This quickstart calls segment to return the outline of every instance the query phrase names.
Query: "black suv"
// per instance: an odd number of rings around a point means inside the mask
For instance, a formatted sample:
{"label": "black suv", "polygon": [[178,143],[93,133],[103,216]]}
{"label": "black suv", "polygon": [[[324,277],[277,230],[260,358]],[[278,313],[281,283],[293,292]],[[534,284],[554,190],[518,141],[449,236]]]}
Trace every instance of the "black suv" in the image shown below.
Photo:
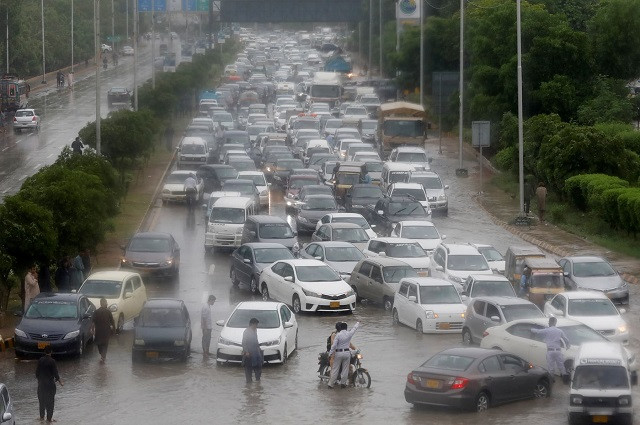
{"label": "black suv", "polygon": [[394,227],[394,225],[400,221],[406,220],[419,221],[430,221],[429,216],[419,202],[412,197],[402,196],[397,196],[393,197],[385,197],[377,201],[373,208],[370,204],[367,208],[365,216],[376,233],[383,236],[389,236]]}
{"label": "black suv", "polygon": [[345,199],[345,207],[347,212],[359,213],[365,215],[368,206],[375,205],[377,201],[385,197],[379,186],[371,184],[355,184],[347,193]]}

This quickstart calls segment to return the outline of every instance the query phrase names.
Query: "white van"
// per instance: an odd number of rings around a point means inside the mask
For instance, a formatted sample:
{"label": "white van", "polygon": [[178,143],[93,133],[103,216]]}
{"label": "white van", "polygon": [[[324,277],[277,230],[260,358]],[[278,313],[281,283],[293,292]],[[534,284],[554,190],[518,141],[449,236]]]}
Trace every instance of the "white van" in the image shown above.
{"label": "white van", "polygon": [[637,373],[629,369],[628,355],[620,344],[611,342],[585,342],[581,346],[575,361],[571,379],[571,385],[569,401],[569,421],[570,425],[581,423],[586,419],[588,423],[607,423],[612,422],[630,425],[633,421],[632,393],[631,386],[637,384]]}
{"label": "white van", "polygon": [[385,162],[383,166],[381,177],[381,187],[384,192],[386,192],[391,184],[400,182],[401,183],[405,183],[409,181],[412,172],[417,171],[416,164],[391,162]]}
{"label": "white van", "polygon": [[208,148],[207,143],[203,138],[196,136],[186,136],[188,137],[183,137],[178,147],[178,152],[177,169],[181,169],[185,168],[197,170],[198,167],[207,163],[208,153]]}
{"label": "white van", "polygon": [[253,199],[245,197],[224,197],[219,199],[213,204],[209,218],[205,235],[205,250],[210,249],[213,251],[217,247],[224,247],[235,248],[241,246],[242,234],[245,221],[249,215],[253,215],[258,213],[255,209]]}

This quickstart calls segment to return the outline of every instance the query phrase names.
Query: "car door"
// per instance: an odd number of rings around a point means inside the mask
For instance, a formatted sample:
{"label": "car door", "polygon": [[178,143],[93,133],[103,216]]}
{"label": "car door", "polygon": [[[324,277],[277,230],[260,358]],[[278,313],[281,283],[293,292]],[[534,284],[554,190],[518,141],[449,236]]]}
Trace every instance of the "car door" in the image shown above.
{"label": "car door", "polygon": [[[405,309],[406,315],[407,324],[415,329],[418,318],[422,319],[419,311],[421,308],[418,291],[418,286],[414,283],[410,283],[408,290],[407,304],[407,308]],[[416,301],[412,301],[410,297],[415,297]]]}
{"label": "car door", "polygon": [[283,301],[283,295],[282,297],[284,283],[283,276],[283,271],[286,263],[282,262],[276,262],[271,268],[271,273],[267,274],[268,278],[265,280],[268,287],[270,297],[276,300]]}
{"label": "car door", "polygon": [[468,297],[462,301],[464,304],[468,305],[473,290],[474,282],[473,278],[470,275],[465,281],[462,287],[462,290],[461,295],[465,295]]}
{"label": "car door", "polygon": [[544,313],[548,316],[553,315],[557,317],[560,316],[565,316],[565,308],[566,304],[564,296],[562,294],[558,294],[550,301],[549,301],[544,304]]}
{"label": "car door", "polygon": [[576,289],[577,285],[576,284],[573,280],[572,277],[573,277],[572,272],[572,265],[571,261],[564,259],[559,260],[559,264],[563,269],[563,273],[565,282],[565,286],[568,286],[573,289]]}
{"label": "car door", "polygon": [[467,310],[467,314],[465,318],[465,322],[468,328],[471,333],[473,340],[477,342],[481,340],[484,330],[484,315],[486,306],[486,302],[481,300],[473,300],[471,306]]}
{"label": "car door", "polygon": [[394,298],[394,308],[396,309],[398,316],[398,322],[405,324],[407,323],[403,318],[407,315],[403,312],[407,307],[408,300],[407,299],[408,293],[409,283],[403,282],[400,287]]}
{"label": "car door", "polygon": [[441,247],[437,247],[433,255],[433,260],[430,265],[430,273],[432,277],[444,278],[444,263],[445,265],[444,249]]}
{"label": "car door", "polygon": [[543,326],[526,322],[521,322],[513,325],[507,328],[505,334],[505,341],[502,348],[507,351],[520,357],[529,362],[546,369],[547,365],[546,356],[547,352],[546,345],[540,335],[532,333],[531,328],[539,329]]}
{"label": "car door", "polygon": [[122,306],[121,310],[123,313],[125,321],[129,320],[134,316],[135,306],[135,302],[133,285],[132,278],[128,278],[124,283],[123,287],[121,304]]}
{"label": "car door", "polygon": [[251,248],[247,246],[241,246],[237,251],[237,256],[239,257],[239,261],[234,261],[239,264],[236,270],[236,274],[239,280],[244,283],[248,284],[251,280],[253,269],[253,262],[254,262]]}
{"label": "car door", "polygon": [[279,311],[283,329],[283,333],[285,337],[288,351],[292,350],[295,345],[295,334],[296,330],[295,327],[286,328],[284,327],[285,323],[290,322],[292,314],[288,307],[285,305],[281,305]]}
{"label": "car door", "polygon": [[133,317],[137,317],[142,309],[143,306],[146,301],[147,297],[146,292],[146,288],[143,283],[141,278],[138,276],[134,276],[132,279],[134,290],[135,308],[133,313]]}
{"label": "car door", "polygon": [[368,298],[376,302],[383,303],[384,293],[384,288],[385,286],[383,278],[381,266],[373,263],[370,275],[368,279],[367,288]]}
{"label": "car door", "polygon": [[504,402],[530,397],[533,393],[537,378],[528,373],[528,363],[516,356],[511,354],[501,354],[499,356],[503,367],[511,382],[507,387],[504,396]]}
{"label": "car door", "polygon": [[368,261],[364,261],[361,265],[358,271],[352,274],[353,279],[355,280],[355,284],[359,298],[363,298],[370,299],[371,297],[370,289],[369,285],[370,273],[372,268],[372,264]]}
{"label": "car door", "polygon": [[[299,285],[296,278],[293,267],[290,264],[286,263],[283,269],[282,301],[286,303],[292,303],[293,295]],[[284,279],[287,277],[292,277],[293,281],[291,282]]]}
{"label": "car door", "polygon": [[495,355],[487,358],[481,362],[478,368],[480,372],[485,375],[484,379],[487,387],[492,396],[492,401],[498,404],[503,402],[508,398],[508,394],[513,391],[513,381],[509,372],[505,370],[498,355]]}
{"label": "car door", "polygon": [[92,334],[92,318],[95,308],[91,302],[87,298],[83,296],[79,301],[78,306],[79,304],[80,320],[80,330],[85,343]]}
{"label": "car door", "polygon": [[174,260],[174,269],[176,269],[177,270],[180,264],[180,248],[178,244],[172,236],[172,252]]}
{"label": "car door", "polygon": [[187,341],[187,346],[190,346],[192,338],[191,323],[189,314],[187,309],[185,305],[183,303],[182,308],[182,314],[185,325],[184,336],[184,340]]}

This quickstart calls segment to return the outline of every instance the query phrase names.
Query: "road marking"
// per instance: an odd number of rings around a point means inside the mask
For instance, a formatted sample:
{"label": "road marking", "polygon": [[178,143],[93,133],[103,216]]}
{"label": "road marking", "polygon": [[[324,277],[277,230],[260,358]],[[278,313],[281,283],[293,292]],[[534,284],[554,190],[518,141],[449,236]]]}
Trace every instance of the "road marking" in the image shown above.
{"label": "road marking", "polygon": [[215,270],[215,264],[211,264],[208,271],[208,275],[212,276],[214,274]]}
{"label": "road marking", "polygon": [[8,149],[10,148],[8,146],[2,149],[3,152],[7,150]]}
{"label": "road marking", "polygon": [[18,139],[17,141],[16,139],[16,144],[20,143],[23,139]]}
{"label": "road marking", "polygon": [[53,154],[50,154],[46,157],[49,158],[50,158],[55,154],[51,153]]}
{"label": "road marking", "polygon": [[37,169],[43,164],[39,163],[32,168]]}
{"label": "road marking", "polygon": [[27,175],[22,175],[24,176],[20,177],[19,181],[21,181],[27,178],[29,176]]}

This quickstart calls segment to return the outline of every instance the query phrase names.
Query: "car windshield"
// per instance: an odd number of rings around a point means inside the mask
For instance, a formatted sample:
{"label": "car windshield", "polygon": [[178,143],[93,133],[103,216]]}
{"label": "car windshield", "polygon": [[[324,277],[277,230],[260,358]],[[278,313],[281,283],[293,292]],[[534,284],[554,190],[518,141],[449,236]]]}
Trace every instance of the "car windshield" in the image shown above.
{"label": "car windshield", "polygon": [[470,357],[447,354],[437,354],[431,358],[424,363],[421,367],[425,367],[448,370],[463,371],[467,369],[473,362],[474,358]]}
{"label": "car windshield", "polygon": [[236,170],[232,168],[228,168],[224,167],[226,168],[219,168],[215,169],[215,172],[219,179],[232,179],[237,177],[237,170]]}
{"label": "car windshield", "polygon": [[337,281],[341,280],[337,272],[328,266],[312,266],[295,266],[297,276],[300,281],[307,282],[324,282]]}
{"label": "car windshield", "polygon": [[376,161],[374,162],[366,162],[366,167],[368,172],[382,172],[383,167],[383,163],[381,162]]}
{"label": "car windshield", "polygon": [[370,227],[369,223],[362,217],[355,216],[353,217],[334,217],[332,221],[334,223],[351,223],[356,224],[363,228],[364,229],[369,229]]}
{"label": "car windshield", "polygon": [[120,295],[122,287],[122,281],[100,280],[89,279],[83,283],[79,291],[81,293],[91,298],[99,298],[103,297],[108,298],[118,298]]}
{"label": "car windshield", "polygon": [[415,269],[409,266],[388,266],[383,268],[383,273],[384,281],[388,283],[398,283],[402,279],[406,277],[417,277],[418,275]]}
{"label": "car windshield", "polygon": [[181,327],[185,326],[185,321],[181,309],[177,308],[160,308],[148,307],[143,309],[140,315],[139,324],[144,327]]}
{"label": "car windshield", "polygon": [[421,183],[425,189],[444,189],[441,180],[435,176],[431,177],[411,176],[410,182]]}
{"label": "car windshield", "polygon": [[403,182],[408,182],[410,177],[410,173],[407,171],[399,171],[401,172],[393,171],[395,172],[390,172],[388,177],[389,183],[389,184],[394,183],[400,182],[405,183]]}
{"label": "car windshield", "polygon": [[439,239],[440,237],[437,230],[434,226],[403,226],[402,228],[401,237],[405,238],[414,239]]}
{"label": "car windshield", "polygon": [[232,122],[233,120],[232,115],[229,113],[215,113],[212,118],[215,122]]}
{"label": "car windshield", "polygon": [[267,186],[264,175],[242,175],[238,178],[250,180],[257,186]]}
{"label": "car windshield", "polygon": [[362,126],[361,124],[363,130],[376,130],[377,128],[377,122],[362,122]]}
{"label": "car windshield", "polygon": [[545,317],[541,310],[534,305],[530,304],[513,304],[511,305],[506,305],[500,306],[504,317],[507,322],[510,322],[516,320],[523,319],[540,318]]}
{"label": "car windshield", "polygon": [[564,276],[559,273],[555,274],[549,273],[535,273],[530,276],[529,283],[530,287],[535,288],[564,288]]}
{"label": "car windshield", "polygon": [[427,157],[425,153],[419,152],[401,152],[397,154],[396,162],[407,162],[411,163],[416,162],[428,162]]}
{"label": "car windshield", "polygon": [[326,260],[336,262],[356,262],[363,258],[364,256],[360,250],[354,247],[326,247],[325,251],[326,253]]}
{"label": "car windshield", "polygon": [[383,196],[382,190],[377,186],[371,187],[360,187],[356,189],[352,192],[352,198],[382,198]]}
{"label": "car windshield", "polygon": [[236,309],[231,316],[226,324],[227,327],[234,328],[239,328],[243,329],[248,327],[251,319],[254,318],[258,319],[258,329],[275,329],[280,327],[280,319],[277,311],[273,310],[260,310]]}
{"label": "car windshield", "polygon": [[423,189],[415,188],[397,188],[392,191],[392,196],[401,196],[405,195],[413,198],[418,201],[426,201],[425,193]]}
{"label": "car windshield", "polygon": [[349,185],[351,186],[360,182],[360,174],[354,173],[338,173],[336,177],[337,179],[337,184],[340,185]]}
{"label": "car windshield", "polygon": [[134,237],[130,242],[127,251],[136,252],[170,252],[170,243],[168,239],[164,238],[138,237]]}
{"label": "car windshield", "polygon": [[572,316],[610,316],[619,314],[617,308],[607,299],[570,299],[568,305],[568,314]]}
{"label": "car windshield", "polygon": [[468,294],[472,297],[487,296],[508,296],[515,297],[516,295],[514,290],[510,282],[504,281],[476,281],[473,286],[471,294]]}
{"label": "car windshield", "polygon": [[591,328],[587,326],[582,324],[577,325],[563,326],[558,326],[565,334],[571,345],[578,346],[586,342],[597,342],[608,341],[606,338],[596,331]]}
{"label": "car windshield", "polygon": [[447,268],[451,270],[470,271],[482,271],[489,270],[488,263],[482,255],[448,255],[448,261]]}
{"label": "car windshield", "polygon": [[389,215],[406,216],[425,216],[426,212],[420,203],[416,202],[390,202],[389,205]]}
{"label": "car windshield", "polygon": [[250,142],[248,135],[225,135],[224,137],[226,145],[227,144],[239,143],[242,144],[245,148],[249,146]]}
{"label": "car windshield", "polygon": [[31,303],[24,317],[36,319],[75,319],[78,315],[78,310],[75,302],[70,302],[47,300],[36,300]]}
{"label": "car windshield", "polygon": [[293,232],[288,224],[284,223],[265,223],[259,225],[259,232],[260,238],[265,239],[288,239],[294,237]]}
{"label": "car windshield", "polygon": [[363,228],[334,228],[332,234],[332,240],[337,241],[344,241],[354,243],[364,242],[369,240],[369,237]]}
{"label": "car windshield", "polygon": [[290,178],[289,183],[289,188],[294,189],[299,189],[306,185],[317,185],[318,183],[318,179],[316,178],[312,178],[306,177],[308,178]]}
{"label": "car windshield", "polygon": [[281,260],[294,258],[293,255],[289,249],[282,247],[284,248],[259,248],[254,250],[255,261],[258,263],[265,263],[269,264]]}
{"label": "car windshield", "polygon": [[595,390],[614,389],[629,389],[628,371],[622,366],[604,365],[586,365],[576,367],[572,381],[572,389],[591,389]]}
{"label": "car windshield", "polygon": [[383,127],[383,131],[385,136],[413,137],[423,136],[424,132],[424,125],[422,121],[412,120],[397,120],[393,119],[384,122]]}
{"label": "car windshield", "polygon": [[320,197],[310,197],[306,198],[305,202],[302,206],[302,209],[307,210],[336,210],[337,206],[335,201],[333,198],[325,197],[320,198]]}
{"label": "car windshield", "polygon": [[388,243],[386,250],[386,255],[391,257],[402,258],[413,258],[426,257],[427,255],[425,251],[416,243]]}
{"label": "car windshield", "polygon": [[420,304],[459,304],[461,301],[457,291],[452,285],[448,285],[444,286],[420,286],[419,293],[420,291]]}
{"label": "car windshield", "polygon": [[575,277],[599,277],[612,276],[616,274],[615,270],[606,262],[602,261],[603,262],[577,262],[573,264],[573,273]]}
{"label": "car windshield", "polygon": [[246,183],[242,182],[238,183],[232,180],[226,180],[223,185],[223,191],[234,191],[239,192],[244,195],[254,195],[255,191],[254,190],[254,185],[251,183]]}
{"label": "car windshield", "polygon": [[238,208],[218,207],[214,207],[211,212],[210,221],[216,223],[223,223],[240,224],[245,222],[245,210]]}
{"label": "car windshield", "polygon": [[330,160],[335,160],[335,156],[331,155],[321,154],[317,154],[310,158],[309,163],[311,165],[315,165],[322,164]]}
{"label": "car windshield", "polygon": [[491,247],[479,247],[478,250],[485,258],[488,261],[504,261],[504,257],[495,248]]}
{"label": "car windshield", "polygon": [[170,174],[166,179],[166,183],[169,184],[183,184],[188,177],[188,175],[184,174]]}

